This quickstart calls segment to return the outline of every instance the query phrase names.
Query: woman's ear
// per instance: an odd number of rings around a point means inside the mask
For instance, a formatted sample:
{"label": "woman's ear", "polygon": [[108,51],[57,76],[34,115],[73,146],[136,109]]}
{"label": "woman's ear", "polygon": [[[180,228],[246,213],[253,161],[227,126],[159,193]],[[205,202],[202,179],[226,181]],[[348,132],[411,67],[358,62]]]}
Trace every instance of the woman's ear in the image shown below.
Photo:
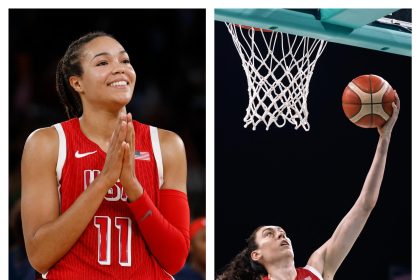
{"label": "woman's ear", "polygon": [[70,85],[76,92],[81,93],[82,93],[82,88],[81,84],[80,77],[76,76],[71,76],[69,79],[69,83]]}
{"label": "woman's ear", "polygon": [[260,250],[257,249],[257,250],[252,251],[251,254],[251,259],[254,261],[259,261],[261,259],[261,255]]}

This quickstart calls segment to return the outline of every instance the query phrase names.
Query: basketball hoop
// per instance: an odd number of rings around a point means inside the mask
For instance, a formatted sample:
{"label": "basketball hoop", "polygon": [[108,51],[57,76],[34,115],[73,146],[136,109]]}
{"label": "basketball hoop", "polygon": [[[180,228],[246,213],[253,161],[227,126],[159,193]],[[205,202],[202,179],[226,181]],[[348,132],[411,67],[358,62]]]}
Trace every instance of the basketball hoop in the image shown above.
{"label": "basketball hoop", "polygon": [[[273,123],[278,127],[283,127],[287,121],[295,126],[295,130],[302,126],[305,131],[309,131],[307,100],[309,89],[309,84],[316,62],[325,48],[327,42],[322,40],[299,36],[263,29],[226,23],[227,28],[232,36],[236,48],[241,58],[243,67],[247,77],[249,102],[244,119],[245,127],[252,125],[253,131],[261,121],[266,127],[266,131]],[[279,38],[281,48],[281,54],[275,55],[275,48]],[[257,41],[262,46],[258,47]]]}

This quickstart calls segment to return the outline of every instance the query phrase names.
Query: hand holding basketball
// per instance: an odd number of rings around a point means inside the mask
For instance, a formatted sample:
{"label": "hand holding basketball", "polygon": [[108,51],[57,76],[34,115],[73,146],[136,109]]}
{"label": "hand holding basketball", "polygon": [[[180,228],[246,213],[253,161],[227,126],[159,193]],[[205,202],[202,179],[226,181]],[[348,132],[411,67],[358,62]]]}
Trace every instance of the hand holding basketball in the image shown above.
{"label": "hand holding basketball", "polygon": [[392,87],[386,80],[379,76],[375,75],[363,75],[354,79],[348,84],[343,93],[342,100],[342,104],[345,115],[355,124],[361,127],[366,128],[382,127],[390,118],[393,113],[393,108],[392,103],[396,101],[396,94]]}
{"label": "hand holding basketball", "polygon": [[394,93],[396,97],[396,102],[392,102],[393,112],[391,117],[382,127],[378,127],[378,131],[381,137],[388,137],[391,135],[392,131],[393,128],[398,118],[399,113],[400,109],[400,100],[398,96],[396,91],[394,91]]}

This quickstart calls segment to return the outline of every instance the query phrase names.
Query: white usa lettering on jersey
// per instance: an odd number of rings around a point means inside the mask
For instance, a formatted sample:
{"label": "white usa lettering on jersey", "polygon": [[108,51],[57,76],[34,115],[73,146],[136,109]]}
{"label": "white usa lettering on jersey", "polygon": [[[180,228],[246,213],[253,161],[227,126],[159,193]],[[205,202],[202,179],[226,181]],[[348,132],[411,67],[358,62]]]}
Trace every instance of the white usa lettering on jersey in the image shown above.
{"label": "white usa lettering on jersey", "polygon": [[[119,179],[118,180],[108,191],[105,197],[104,196],[105,200],[110,201],[117,201],[121,200],[123,201],[127,201],[128,197],[126,193],[124,191]],[[94,180],[100,173],[100,171],[98,170],[84,170],[84,190],[88,189],[87,188]]]}

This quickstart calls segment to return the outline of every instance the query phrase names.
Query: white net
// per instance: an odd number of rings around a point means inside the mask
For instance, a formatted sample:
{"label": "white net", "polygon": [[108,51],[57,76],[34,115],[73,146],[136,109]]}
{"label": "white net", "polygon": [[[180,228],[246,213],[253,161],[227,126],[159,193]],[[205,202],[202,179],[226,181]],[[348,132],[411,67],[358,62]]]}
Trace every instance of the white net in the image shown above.
{"label": "white net", "polygon": [[[249,102],[244,119],[245,127],[251,125],[254,131],[258,124],[263,122],[267,131],[273,123],[278,127],[283,127],[287,121],[295,126],[295,130],[302,126],[304,130],[309,131],[307,100],[309,89],[309,84],[316,62],[322,53],[326,45],[326,41],[277,32],[268,32],[250,27],[246,27],[230,23],[226,23],[242,61],[242,65],[246,73],[248,85]],[[279,50],[275,53],[276,43]]]}

